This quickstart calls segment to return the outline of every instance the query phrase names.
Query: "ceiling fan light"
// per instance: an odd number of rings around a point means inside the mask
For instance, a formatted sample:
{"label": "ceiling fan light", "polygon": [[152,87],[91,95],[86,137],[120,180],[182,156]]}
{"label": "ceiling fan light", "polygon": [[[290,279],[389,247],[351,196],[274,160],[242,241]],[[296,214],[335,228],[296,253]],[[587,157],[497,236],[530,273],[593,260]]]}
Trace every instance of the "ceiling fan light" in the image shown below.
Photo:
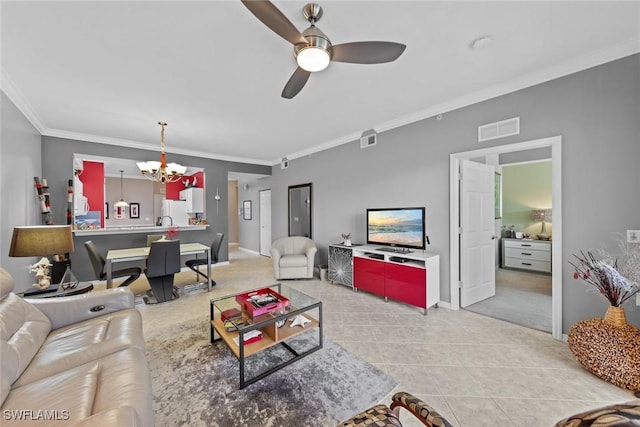
{"label": "ceiling fan light", "polygon": [[310,46],[300,50],[297,54],[296,60],[299,66],[306,71],[313,72],[321,71],[327,67],[330,61],[329,53],[325,50],[317,47]]}

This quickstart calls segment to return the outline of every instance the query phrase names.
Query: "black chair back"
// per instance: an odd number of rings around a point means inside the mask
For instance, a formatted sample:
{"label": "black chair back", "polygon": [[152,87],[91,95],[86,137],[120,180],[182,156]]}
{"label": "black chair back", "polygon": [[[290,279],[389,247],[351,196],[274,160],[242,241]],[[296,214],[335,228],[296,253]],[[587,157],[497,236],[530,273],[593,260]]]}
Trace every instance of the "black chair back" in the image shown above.
{"label": "black chair back", "polygon": [[147,267],[145,273],[147,277],[155,277],[171,275],[180,271],[180,240],[165,240],[163,241],[155,241],[151,242],[149,253],[147,260]]}
{"label": "black chair back", "polygon": [[104,271],[105,264],[105,260],[102,256],[98,251],[94,243],[91,240],[84,242],[84,245],[87,250],[95,275],[97,280],[103,280],[106,278],[106,274]]}
{"label": "black chair back", "polygon": [[213,264],[218,262],[219,260],[219,253],[224,237],[224,233],[216,233],[216,236],[215,236],[211,246],[211,263]]}

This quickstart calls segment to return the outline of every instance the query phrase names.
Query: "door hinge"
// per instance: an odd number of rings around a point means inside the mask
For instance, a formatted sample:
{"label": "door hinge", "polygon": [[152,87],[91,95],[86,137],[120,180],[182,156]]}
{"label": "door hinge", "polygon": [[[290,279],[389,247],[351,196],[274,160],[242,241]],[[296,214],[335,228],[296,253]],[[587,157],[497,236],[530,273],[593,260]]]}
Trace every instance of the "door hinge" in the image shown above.
{"label": "door hinge", "polygon": [[462,179],[462,174],[460,171],[458,174],[458,180],[461,181]]}
{"label": "door hinge", "polygon": [[461,226],[460,228],[459,226],[458,230],[458,234],[462,234],[463,231]]}
{"label": "door hinge", "polygon": [[459,287],[458,285],[459,289],[463,288],[463,281],[459,281]]}

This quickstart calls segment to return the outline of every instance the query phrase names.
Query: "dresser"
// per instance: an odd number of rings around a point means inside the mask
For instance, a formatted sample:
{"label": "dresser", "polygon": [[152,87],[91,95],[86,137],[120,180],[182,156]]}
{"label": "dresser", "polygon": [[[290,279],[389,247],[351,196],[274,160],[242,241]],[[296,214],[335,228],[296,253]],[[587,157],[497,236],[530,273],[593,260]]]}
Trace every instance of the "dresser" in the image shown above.
{"label": "dresser", "polygon": [[552,248],[551,241],[522,239],[502,238],[501,267],[542,272],[551,273],[551,254]]}

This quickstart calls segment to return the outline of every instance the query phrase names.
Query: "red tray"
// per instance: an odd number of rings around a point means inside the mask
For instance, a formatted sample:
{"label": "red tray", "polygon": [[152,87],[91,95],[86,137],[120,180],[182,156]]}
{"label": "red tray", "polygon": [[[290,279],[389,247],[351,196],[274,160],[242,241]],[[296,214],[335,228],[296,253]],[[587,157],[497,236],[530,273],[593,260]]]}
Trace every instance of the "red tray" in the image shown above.
{"label": "red tray", "polygon": [[[274,311],[278,311],[288,307],[290,303],[288,299],[269,288],[265,288],[259,290],[237,295],[236,300],[241,306],[243,311],[244,311],[252,318]],[[256,298],[263,298],[268,296],[276,298],[278,300],[261,306],[257,306],[252,303]]]}

